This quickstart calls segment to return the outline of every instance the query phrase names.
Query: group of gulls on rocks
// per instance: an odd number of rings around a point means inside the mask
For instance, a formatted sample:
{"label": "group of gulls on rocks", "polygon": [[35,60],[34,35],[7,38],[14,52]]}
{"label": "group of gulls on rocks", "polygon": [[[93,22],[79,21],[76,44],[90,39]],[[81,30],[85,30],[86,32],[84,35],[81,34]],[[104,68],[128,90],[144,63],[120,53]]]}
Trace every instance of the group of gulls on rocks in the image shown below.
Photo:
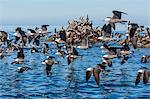
{"label": "group of gulls on rocks", "polygon": [[[55,29],[54,33],[52,33],[48,31],[48,26],[50,25],[43,25],[39,28],[37,27],[34,29],[27,29],[28,32],[25,32],[21,27],[17,27],[14,34],[13,35],[9,34],[8,33],[4,31],[0,31],[0,59],[2,59],[9,53],[17,52],[16,59],[10,63],[13,65],[18,64],[23,64],[26,57],[24,50],[27,48],[31,50],[31,53],[41,53],[46,54],[50,52],[51,51],[49,43],[51,43],[51,42],[57,47],[56,54],[57,55],[64,58],[65,58],[66,56],[68,65],[69,65],[74,62],[74,60],[80,57],[81,57],[80,54],[77,49],[83,49],[85,50],[90,48],[93,44],[97,43],[101,43],[103,45],[99,48],[104,52],[107,53],[102,57],[102,61],[99,63],[94,67],[90,67],[85,70],[86,80],[86,82],[88,82],[92,74],[94,77],[97,85],[99,85],[100,80],[100,76],[106,71],[106,67],[109,66],[109,67],[113,66],[113,64],[112,60],[115,58],[120,58],[122,59],[120,63],[121,65],[127,63],[128,59],[130,59],[130,58],[134,52],[131,48],[135,49],[140,48],[150,48],[150,29],[147,27],[141,26],[136,23],[132,23],[131,21],[122,19],[122,14],[126,15],[128,14],[120,11],[111,11],[113,12],[113,16],[112,17],[108,17],[105,19],[106,23],[101,27],[99,26],[94,28],[92,20],[91,22],[88,15],[85,19],[82,15],[78,20],[68,21],[68,25],[66,28],[62,27],[62,29],[58,31]],[[45,70],[47,75],[51,75],[52,74],[51,70],[53,65],[55,64],[59,64],[59,62],[55,60],[55,56],[50,55],[49,54],[45,60],[41,60],[41,64],[45,65]],[[140,81],[142,78],[144,84],[148,83],[148,82],[150,75],[150,70],[147,68],[142,68],[138,70],[137,76],[135,82],[136,86]],[[117,33],[113,33],[114,30],[116,30],[116,23],[124,24],[125,26],[127,23],[127,32],[124,34],[116,32]],[[23,66],[17,68],[19,73],[24,73],[24,72],[29,70],[33,70],[34,69],[29,67]],[[144,55],[142,56],[141,57],[141,62],[144,63],[148,63],[150,59],[150,55]],[[113,43],[112,42],[116,44],[118,46],[112,46],[109,42]],[[140,34],[144,32],[143,36]],[[11,36],[15,38],[10,39]]]}

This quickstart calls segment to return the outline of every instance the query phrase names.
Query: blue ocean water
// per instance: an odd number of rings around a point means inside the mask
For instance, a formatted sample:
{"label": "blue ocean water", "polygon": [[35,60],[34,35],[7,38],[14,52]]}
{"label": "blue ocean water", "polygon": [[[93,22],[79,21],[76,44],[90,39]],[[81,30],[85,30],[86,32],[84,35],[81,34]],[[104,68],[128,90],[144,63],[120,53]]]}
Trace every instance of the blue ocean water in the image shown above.
{"label": "blue ocean water", "polygon": [[[129,58],[128,62],[122,65],[120,63],[122,59],[113,59],[113,67],[107,67],[106,69],[111,71],[105,73],[101,75],[100,80],[100,84],[98,87],[95,82],[94,77],[91,78],[87,84],[85,81],[85,72],[88,67],[94,67],[101,62],[101,59],[104,54],[100,48],[100,46],[103,44],[99,43],[93,45],[92,48],[85,50],[77,49],[82,57],[76,59],[73,63],[68,66],[67,63],[67,59],[55,55],[56,51],[56,46],[49,44],[52,50],[49,54],[45,55],[40,53],[31,53],[29,49],[25,49],[25,63],[20,65],[12,65],[11,63],[16,57],[16,52],[11,53],[0,60],[0,98],[3,99],[21,98],[42,99],[48,99],[46,98],[55,99],[86,99],[84,98],[93,99],[100,99],[105,98],[116,99],[135,98],[133,99],[142,98],[150,98],[150,83],[145,85],[141,82],[138,86],[135,86],[135,80],[138,68],[145,67],[150,68],[150,63],[144,64],[140,62],[140,59],[143,54],[150,54],[150,48],[136,49],[132,57],[133,58]],[[52,76],[47,76],[45,72],[45,66],[40,63],[49,55],[55,56],[57,61],[59,61],[59,64],[53,65],[52,70]],[[19,66],[28,66],[34,69],[20,74],[16,71]],[[5,31],[7,31],[12,34],[17,26],[12,26],[8,27],[4,27]],[[24,26],[23,29],[24,31],[28,28],[33,28],[36,26]],[[52,33],[54,31],[54,27],[59,28],[59,26],[54,26],[49,28]]]}

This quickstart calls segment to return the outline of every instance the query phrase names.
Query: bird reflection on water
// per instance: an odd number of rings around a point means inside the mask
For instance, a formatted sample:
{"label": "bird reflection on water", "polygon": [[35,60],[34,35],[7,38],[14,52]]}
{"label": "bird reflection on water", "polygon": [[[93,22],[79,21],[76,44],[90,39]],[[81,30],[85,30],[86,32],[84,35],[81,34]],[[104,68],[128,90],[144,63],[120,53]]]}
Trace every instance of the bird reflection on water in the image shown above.
{"label": "bird reflection on water", "polygon": [[[76,96],[76,95],[78,91],[78,84],[77,86],[78,81],[77,83],[78,77],[77,79],[78,75],[77,77],[77,72],[74,72],[77,70],[74,68],[75,67],[71,65],[67,70],[68,74],[67,73],[66,79],[68,82],[68,86],[66,90],[65,89],[66,93],[70,94],[68,93],[73,93],[72,96],[75,96]],[[73,98],[74,97],[72,97],[72,98]]]}

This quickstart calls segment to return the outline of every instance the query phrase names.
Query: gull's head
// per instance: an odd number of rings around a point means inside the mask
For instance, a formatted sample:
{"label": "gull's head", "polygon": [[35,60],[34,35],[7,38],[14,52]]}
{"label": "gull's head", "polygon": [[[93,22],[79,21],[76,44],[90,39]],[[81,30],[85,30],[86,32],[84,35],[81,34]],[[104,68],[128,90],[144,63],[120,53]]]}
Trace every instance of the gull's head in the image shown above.
{"label": "gull's head", "polygon": [[87,68],[86,71],[92,71],[94,69],[92,68]]}
{"label": "gull's head", "polygon": [[98,39],[102,40],[104,38],[102,37],[98,37]]}
{"label": "gull's head", "polygon": [[46,56],[46,58],[49,58],[49,56]]}
{"label": "gull's head", "polygon": [[48,63],[48,60],[45,60],[45,63]]}
{"label": "gull's head", "polygon": [[140,69],[139,71],[138,69],[138,73],[144,73],[144,70]]}
{"label": "gull's head", "polygon": [[45,65],[47,63],[43,62],[41,64]]}
{"label": "gull's head", "polygon": [[109,58],[109,56],[108,55],[104,55],[103,58]]}
{"label": "gull's head", "polygon": [[19,70],[23,67],[18,67],[18,71]]}
{"label": "gull's head", "polygon": [[18,58],[14,60],[18,62],[20,60]]}
{"label": "gull's head", "polygon": [[102,49],[105,47],[103,46],[99,47]]}
{"label": "gull's head", "polygon": [[141,57],[145,58],[147,56],[144,55]]}
{"label": "gull's head", "polygon": [[110,18],[105,18],[104,21],[109,22],[110,20]]}
{"label": "gull's head", "polygon": [[129,36],[129,34],[126,34],[126,36]]}
{"label": "gull's head", "polygon": [[104,60],[101,62],[107,64],[107,62],[108,61]]}

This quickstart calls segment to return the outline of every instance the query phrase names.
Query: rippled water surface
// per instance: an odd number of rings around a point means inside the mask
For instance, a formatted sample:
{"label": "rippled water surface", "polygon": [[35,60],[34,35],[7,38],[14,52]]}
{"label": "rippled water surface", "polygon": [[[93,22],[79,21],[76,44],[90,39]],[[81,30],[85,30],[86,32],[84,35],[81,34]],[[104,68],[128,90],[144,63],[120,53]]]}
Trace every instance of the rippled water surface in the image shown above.
{"label": "rippled water surface", "polygon": [[[128,62],[122,65],[120,63],[122,59],[113,59],[113,67],[107,67],[107,70],[111,70],[101,75],[100,81],[100,85],[97,86],[93,77],[92,76],[87,84],[85,81],[85,72],[88,67],[92,67],[96,66],[96,64],[101,62],[102,55],[104,55],[100,49],[101,43],[93,45],[90,49],[85,50],[77,49],[82,57],[76,59],[73,63],[68,66],[66,58],[58,57],[60,56],[55,55],[56,50],[56,46],[50,44],[52,51],[48,53],[50,54],[44,55],[40,53],[35,53],[31,54],[29,49],[25,49],[25,63],[20,65],[11,65],[11,63],[16,57],[16,52],[9,54],[3,58],[0,62],[0,98],[8,99],[15,98],[33,98],[37,99],[46,98],[57,99],[59,98],[64,99],[68,99],[75,98],[73,99],[88,98],[93,98],[97,99],[104,98],[110,98],[114,99],[118,98],[122,99],[127,98],[134,98],[132,99],[141,98],[150,98],[150,83],[145,85],[141,83],[137,86],[135,86],[135,80],[138,68],[145,67],[150,68],[150,63],[144,64],[140,62],[140,59],[143,54],[150,54],[150,49],[137,49],[132,56],[132,58],[129,58]],[[51,55],[55,56],[57,61],[59,61],[59,64],[53,65],[52,70],[52,76],[47,76],[45,72],[45,66],[41,64],[41,61],[45,59],[47,55]],[[23,73],[17,73],[17,66],[28,66],[34,69]]]}

